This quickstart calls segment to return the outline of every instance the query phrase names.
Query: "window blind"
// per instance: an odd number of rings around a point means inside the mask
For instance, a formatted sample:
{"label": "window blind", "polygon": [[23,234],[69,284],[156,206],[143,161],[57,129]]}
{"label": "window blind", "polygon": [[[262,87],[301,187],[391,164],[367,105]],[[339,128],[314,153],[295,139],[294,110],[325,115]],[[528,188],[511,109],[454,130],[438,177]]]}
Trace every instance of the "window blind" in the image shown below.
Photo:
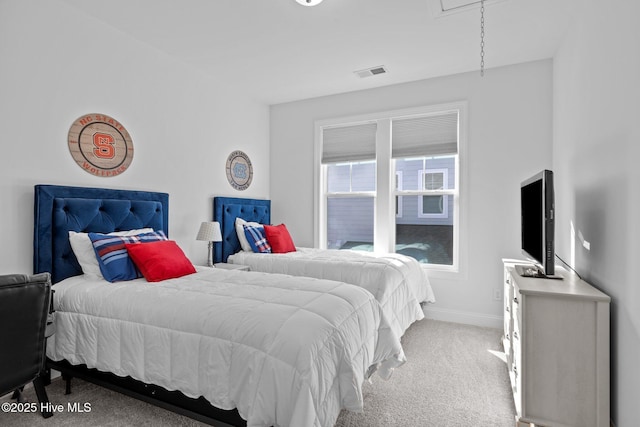
{"label": "window blind", "polygon": [[452,154],[457,154],[458,140],[458,111],[446,114],[397,119],[392,119],[392,158],[398,158],[430,156]]}
{"label": "window blind", "polygon": [[361,124],[337,127],[324,128],[322,131],[322,163],[332,163],[354,161],[374,160],[376,157],[375,145],[376,147],[376,138],[377,124],[374,122]]}

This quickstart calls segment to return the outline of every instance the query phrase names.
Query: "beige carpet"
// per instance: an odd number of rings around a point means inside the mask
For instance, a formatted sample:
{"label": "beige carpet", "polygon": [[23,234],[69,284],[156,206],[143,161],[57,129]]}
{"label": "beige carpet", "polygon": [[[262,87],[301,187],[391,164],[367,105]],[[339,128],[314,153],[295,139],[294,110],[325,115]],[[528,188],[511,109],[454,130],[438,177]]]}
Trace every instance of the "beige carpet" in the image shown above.
{"label": "beige carpet", "polygon": [[[513,427],[515,415],[506,366],[501,358],[500,331],[496,330],[429,320],[424,320],[412,325],[403,338],[403,345],[409,362],[396,371],[388,382],[374,376],[373,383],[364,385],[364,412],[360,414],[342,411],[335,427],[388,427],[392,426],[441,427],[467,426],[482,427]],[[75,379],[71,396],[64,396],[63,381],[54,381],[47,389],[51,403],[64,405],[65,411],[45,420],[37,413],[24,413],[20,414],[0,412],[0,426],[22,427],[56,426],[201,426],[201,423],[80,380]],[[67,402],[89,403],[92,411],[72,414],[66,410]],[[25,393],[30,402],[38,402],[30,388]],[[9,401],[9,396],[3,396],[0,401]]]}
{"label": "beige carpet", "polygon": [[408,362],[395,372],[390,380],[386,381],[374,376],[372,384],[364,383],[364,412],[360,414],[343,411],[338,419],[336,427],[377,427],[400,426],[445,427],[471,426],[478,427],[514,427],[515,411],[507,369],[501,345],[501,330],[428,320],[424,320],[411,326],[402,339]]}

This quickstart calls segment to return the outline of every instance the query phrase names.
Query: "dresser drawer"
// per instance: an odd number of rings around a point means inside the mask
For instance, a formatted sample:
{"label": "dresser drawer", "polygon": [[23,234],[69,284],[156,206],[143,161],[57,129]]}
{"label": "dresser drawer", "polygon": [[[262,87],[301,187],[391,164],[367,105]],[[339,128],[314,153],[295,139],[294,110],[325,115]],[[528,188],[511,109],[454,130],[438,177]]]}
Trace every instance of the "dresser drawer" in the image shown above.
{"label": "dresser drawer", "polygon": [[522,330],[522,296],[519,291],[516,284],[513,288],[512,302],[511,307],[511,313],[514,324],[514,328],[518,327],[518,330]]}
{"label": "dresser drawer", "polygon": [[505,357],[508,369],[510,370],[512,366],[513,360],[513,350],[511,342],[511,340],[507,338],[503,338],[503,346],[505,353]]}
{"label": "dresser drawer", "polygon": [[505,316],[504,321],[504,338],[509,340],[511,336],[513,331],[513,319],[509,316],[510,317]]}
{"label": "dresser drawer", "polygon": [[513,279],[510,274],[507,270],[505,270],[504,279],[504,300],[509,302],[512,300],[513,296],[513,288],[514,284]]}
{"label": "dresser drawer", "polygon": [[[514,328],[511,341],[513,354],[512,359],[512,369],[514,377],[514,382],[512,383],[512,387],[515,395],[519,398],[521,390],[522,380],[522,357],[521,332],[516,322],[514,322]],[[516,405],[520,406],[519,401]]]}

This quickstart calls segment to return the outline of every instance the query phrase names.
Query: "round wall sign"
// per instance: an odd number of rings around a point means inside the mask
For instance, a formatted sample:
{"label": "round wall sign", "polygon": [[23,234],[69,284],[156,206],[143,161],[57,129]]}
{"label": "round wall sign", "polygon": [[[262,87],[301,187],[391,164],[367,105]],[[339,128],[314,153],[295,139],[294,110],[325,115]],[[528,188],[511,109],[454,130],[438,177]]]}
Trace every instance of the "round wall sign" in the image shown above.
{"label": "round wall sign", "polygon": [[227,157],[226,168],[226,172],[227,178],[231,186],[236,189],[241,191],[247,189],[251,184],[253,173],[252,165],[248,156],[243,151],[234,151]]}
{"label": "round wall sign", "polygon": [[73,158],[82,169],[95,176],[106,177],[116,176],[124,172],[132,162],[134,151],[132,140],[128,132],[118,121],[104,114],[88,114],[79,118],[72,124],[68,134],[68,143],[70,152]]}

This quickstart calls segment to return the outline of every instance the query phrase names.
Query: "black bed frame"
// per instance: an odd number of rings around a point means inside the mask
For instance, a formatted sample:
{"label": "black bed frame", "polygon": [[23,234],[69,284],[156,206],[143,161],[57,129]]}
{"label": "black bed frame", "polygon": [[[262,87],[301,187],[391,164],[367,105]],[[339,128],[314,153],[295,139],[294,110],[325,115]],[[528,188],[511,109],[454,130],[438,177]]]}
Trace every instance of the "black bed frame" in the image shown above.
{"label": "black bed frame", "polygon": [[237,410],[225,410],[214,407],[203,397],[196,399],[187,397],[179,391],[169,391],[162,387],[151,384],[147,384],[129,377],[123,377],[89,368],[85,365],[73,365],[65,360],[58,362],[47,359],[47,366],[48,374],[53,369],[60,372],[65,383],[65,394],[71,394],[71,382],[72,378],[78,378],[115,391],[131,397],[188,417],[207,424],[219,427],[242,427],[247,425],[245,420],[241,418]]}
{"label": "black bed frame", "polygon": [[[160,216],[153,225],[160,226],[168,237],[168,194],[154,192],[46,185],[36,185],[34,205],[34,272],[48,271],[55,274],[56,282],[72,275],[82,274],[66,239],[64,243],[56,242],[52,225],[56,217],[61,215],[60,208],[56,214],[56,199],[102,200],[107,203],[112,200],[154,201],[162,206],[158,211]],[[241,418],[237,410],[225,410],[214,407],[204,397],[190,398],[179,391],[170,391],[157,385],[147,384],[129,377],[123,377],[89,368],[85,365],[73,365],[67,361],[54,361],[47,358],[45,384],[51,384],[51,370],[59,371],[66,383],[66,394],[71,393],[71,378],[79,378],[205,423],[219,427],[246,426],[246,421]],[[152,225],[142,223],[130,228],[139,228]],[[94,230],[90,231],[107,232],[115,230]],[[62,277],[57,270],[64,270]],[[58,269],[59,264],[67,268]],[[82,228],[73,231],[87,231]],[[74,262],[70,262],[71,256]]]}

